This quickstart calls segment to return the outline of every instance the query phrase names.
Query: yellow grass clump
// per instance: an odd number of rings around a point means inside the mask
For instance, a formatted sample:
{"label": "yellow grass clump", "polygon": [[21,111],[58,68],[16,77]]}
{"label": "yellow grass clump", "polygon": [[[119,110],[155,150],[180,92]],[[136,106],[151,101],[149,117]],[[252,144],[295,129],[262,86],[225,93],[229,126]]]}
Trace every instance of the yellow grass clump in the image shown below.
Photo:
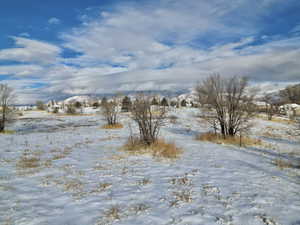
{"label": "yellow grass clump", "polygon": [[243,136],[245,137],[235,136],[228,136],[224,138],[222,135],[213,133],[211,132],[206,132],[208,133],[204,133],[197,136],[196,139],[202,141],[206,141],[215,143],[220,144],[234,145],[243,146],[260,146],[262,145],[262,141],[259,139],[254,139],[249,137]]}
{"label": "yellow grass clump", "polygon": [[136,138],[129,138],[128,140],[123,147],[123,149],[129,152],[136,154],[147,154],[149,153],[156,157],[159,157],[173,159],[178,158],[182,153],[182,149],[178,148],[174,143],[169,143],[162,139],[157,140],[157,141],[150,145],[143,143],[140,139]]}
{"label": "yellow grass clump", "polygon": [[19,160],[17,163],[17,168],[22,169],[29,169],[36,168],[40,167],[41,163],[40,165],[40,158],[35,156],[25,156],[23,155]]}
{"label": "yellow grass clump", "polygon": [[274,122],[288,124],[295,124],[295,121],[290,119],[285,118],[283,117],[273,116],[271,120],[268,120],[267,116],[265,115],[259,114],[261,115],[257,115],[256,117],[261,119]]}
{"label": "yellow grass clump", "polygon": [[123,128],[123,125],[119,123],[117,123],[112,125],[110,124],[106,124],[101,127],[104,129],[119,129]]}
{"label": "yellow grass clump", "polygon": [[1,132],[0,133],[1,134],[15,134],[15,131],[11,130],[5,130]]}
{"label": "yellow grass clump", "polygon": [[282,169],[280,170],[287,168],[293,168],[293,164],[289,162],[286,160],[280,159],[276,159],[275,161],[274,159],[274,164],[280,168],[278,169]]}

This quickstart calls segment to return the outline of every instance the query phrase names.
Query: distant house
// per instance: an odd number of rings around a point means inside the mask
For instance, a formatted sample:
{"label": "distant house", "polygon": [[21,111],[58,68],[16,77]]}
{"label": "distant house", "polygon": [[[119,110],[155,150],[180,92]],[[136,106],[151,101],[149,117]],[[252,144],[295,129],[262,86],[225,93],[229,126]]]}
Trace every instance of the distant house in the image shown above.
{"label": "distant house", "polygon": [[280,111],[280,112],[285,114],[290,118],[297,116],[300,116],[300,105],[296,104],[285,104],[279,107]]}

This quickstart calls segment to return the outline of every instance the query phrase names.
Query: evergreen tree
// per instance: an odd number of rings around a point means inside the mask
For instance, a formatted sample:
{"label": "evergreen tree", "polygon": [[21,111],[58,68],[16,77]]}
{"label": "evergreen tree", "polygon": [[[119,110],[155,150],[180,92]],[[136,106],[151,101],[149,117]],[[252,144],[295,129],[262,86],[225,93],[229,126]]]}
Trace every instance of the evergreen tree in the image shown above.
{"label": "evergreen tree", "polygon": [[158,105],[159,104],[156,98],[154,97],[151,102],[151,105]]}
{"label": "evergreen tree", "polygon": [[103,105],[107,104],[107,98],[105,97],[103,97],[101,101],[101,106],[105,106]]}
{"label": "evergreen tree", "polygon": [[168,102],[166,98],[163,98],[161,102],[161,106],[169,106]]}
{"label": "evergreen tree", "polygon": [[122,106],[121,110],[124,112],[129,112],[131,108],[132,104],[131,99],[127,96],[125,96],[122,101]]}
{"label": "evergreen tree", "polygon": [[181,106],[184,107],[188,106],[187,105],[187,102],[184,98],[181,102]]}

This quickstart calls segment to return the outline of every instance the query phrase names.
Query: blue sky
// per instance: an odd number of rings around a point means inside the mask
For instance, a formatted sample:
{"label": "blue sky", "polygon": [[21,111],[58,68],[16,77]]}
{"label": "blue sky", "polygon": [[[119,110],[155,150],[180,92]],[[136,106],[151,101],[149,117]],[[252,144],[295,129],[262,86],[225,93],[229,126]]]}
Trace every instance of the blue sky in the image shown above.
{"label": "blue sky", "polygon": [[0,32],[0,80],[15,88],[20,103],[32,103],[39,99],[44,100],[65,96],[87,94],[95,94],[143,90],[168,90],[189,89],[198,81],[212,73],[217,72],[223,76],[236,75],[248,76],[252,82],[258,85],[264,90],[270,90],[300,81],[300,2],[296,0],[153,0],[121,0],[74,0],[70,1],[62,0],[43,1],[37,0],[20,1],[16,0],[2,0],[0,4]]}

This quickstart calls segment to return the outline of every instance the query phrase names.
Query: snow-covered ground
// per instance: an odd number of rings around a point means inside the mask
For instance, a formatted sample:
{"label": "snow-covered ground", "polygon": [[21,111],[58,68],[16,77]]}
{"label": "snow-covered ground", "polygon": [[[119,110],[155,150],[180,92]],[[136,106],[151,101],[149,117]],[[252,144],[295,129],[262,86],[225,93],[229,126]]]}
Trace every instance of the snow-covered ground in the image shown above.
{"label": "snow-covered ground", "polygon": [[[9,129],[15,130],[16,134],[0,134],[0,225],[102,225],[106,224],[147,225],[163,224],[200,225],[220,224],[229,225],[300,225],[300,176],[299,169],[279,169],[273,162],[275,158],[281,157],[296,162],[300,157],[299,140],[292,136],[294,131],[291,124],[271,122],[257,119],[251,134],[263,140],[266,145],[260,148],[256,147],[243,148],[196,141],[195,135],[208,130],[206,124],[197,117],[197,109],[181,109],[171,113],[178,117],[177,123],[169,123],[162,130],[161,134],[166,140],[174,142],[184,150],[182,156],[176,160],[157,159],[149,155],[129,155],[120,149],[128,137],[130,120],[127,114],[121,115],[121,122],[126,126],[119,130],[105,130],[100,127],[106,122],[98,115],[72,116],[58,116],[41,112],[26,112],[24,116]],[[38,159],[36,167],[27,169],[22,167],[22,157],[32,157]]]}

